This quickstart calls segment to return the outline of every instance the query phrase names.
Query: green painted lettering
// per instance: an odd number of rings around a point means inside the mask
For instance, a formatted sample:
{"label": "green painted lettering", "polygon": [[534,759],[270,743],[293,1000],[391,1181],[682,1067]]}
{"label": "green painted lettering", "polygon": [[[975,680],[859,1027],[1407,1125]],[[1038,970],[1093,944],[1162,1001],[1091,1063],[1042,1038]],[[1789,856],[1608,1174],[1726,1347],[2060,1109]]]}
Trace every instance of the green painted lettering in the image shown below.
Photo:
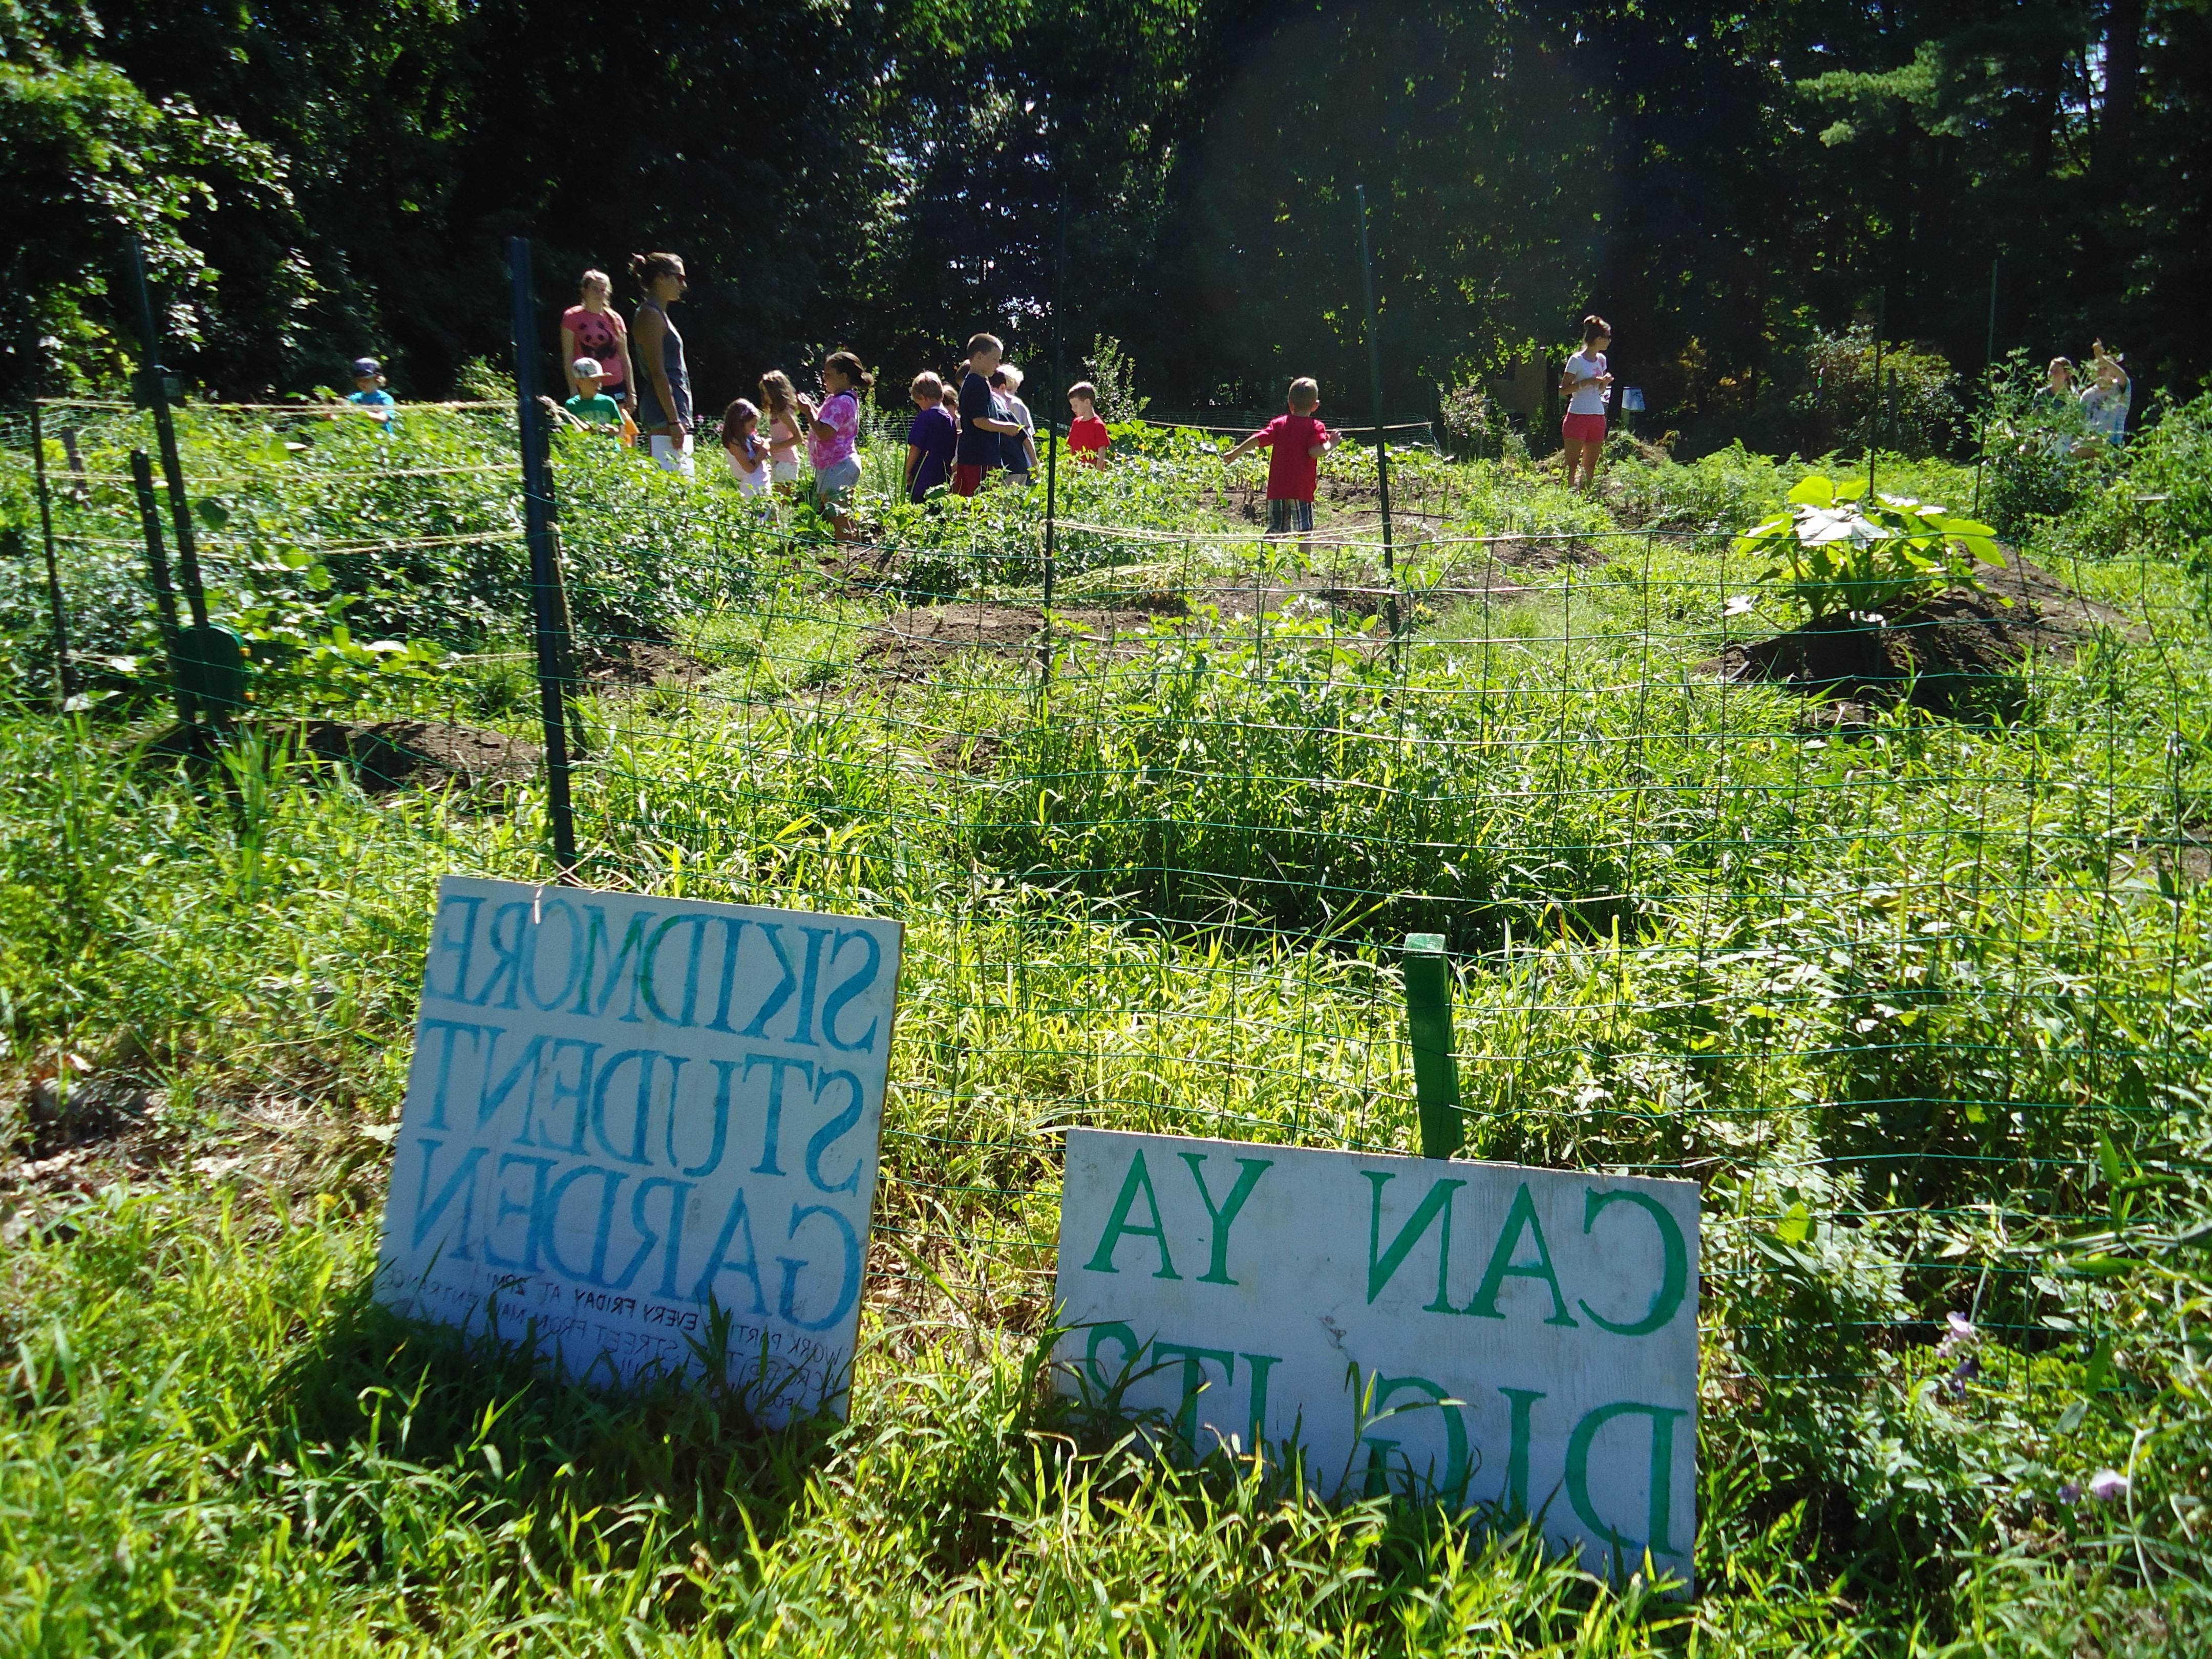
{"label": "green painted lettering", "polygon": [[1589,1491],[1589,1461],[1593,1440],[1600,1429],[1617,1418],[1632,1414],[1645,1416],[1651,1424],[1649,1482],[1648,1547],[1654,1555],[1679,1553],[1669,1540],[1673,1464],[1674,1419],[1688,1414],[1683,1410],[1620,1401],[1595,1409],[1580,1419],[1570,1435],[1565,1456],[1565,1487],[1571,1507],[1597,1541],[1640,1558],[1644,1547],[1609,1526],[1596,1514]]}
{"label": "green painted lettering", "polygon": [[1451,1217],[1454,1194],[1468,1183],[1455,1178],[1434,1183],[1386,1250],[1381,1249],[1379,1239],[1383,1187],[1395,1176],[1392,1172],[1362,1171],[1371,1184],[1370,1243],[1367,1300],[1371,1305],[1431,1224],[1441,1217],[1438,1246],[1436,1298],[1425,1307],[1431,1312],[1454,1312],[1448,1301],[1447,1282],[1449,1263]]}
{"label": "green painted lettering", "polygon": [[1601,1191],[1588,1188],[1584,1227],[1586,1236],[1601,1211],[1613,1203],[1626,1201],[1644,1209],[1653,1218],[1659,1230],[1662,1255],[1661,1279],[1643,1319],[1618,1324],[1597,1314],[1585,1301],[1577,1301],[1581,1310],[1592,1322],[1611,1334],[1642,1337],[1662,1330],[1674,1319],[1686,1296],[1688,1275],[1686,1243],[1674,1218],[1656,1199],[1646,1194],[1632,1190]]}
{"label": "green painted lettering", "polygon": [[[1112,1257],[1123,1237],[1152,1237],[1158,1246],[1160,1267],[1152,1278],[1174,1280],[1182,1277],[1174,1270],[1156,1198],[1142,1150],[1135,1152],[1110,1215],[1091,1258],[1085,1264],[1085,1271],[1110,1273],[1118,1272]],[[1129,1212],[1140,1190],[1152,1216],[1150,1226],[1130,1225]]]}
{"label": "green painted lettering", "polygon": [[1199,1394],[1212,1385],[1204,1374],[1203,1363],[1210,1359],[1222,1368],[1224,1389],[1234,1384],[1234,1352],[1155,1340],[1151,1348],[1159,1364],[1165,1364],[1172,1355],[1181,1357],[1181,1393],[1176,1419],[1176,1430],[1194,1457],[1200,1453],[1197,1443],[1197,1401]]}
{"label": "green painted lettering", "polygon": [[[1463,1504],[1469,1469],[1468,1435],[1460,1402],[1435,1382],[1416,1376],[1391,1377],[1374,1376],[1370,1406],[1375,1415],[1369,1420],[1377,1423],[1406,1413],[1433,1407],[1442,1413],[1446,1438],[1446,1464],[1442,1480],[1432,1483],[1431,1496]],[[1419,1403],[1394,1407],[1389,1404],[1393,1395],[1409,1391],[1425,1397]],[[1370,1446],[1395,1449],[1401,1445],[1400,1440],[1369,1439]],[[1370,1454],[1370,1471],[1376,1461]]]}
{"label": "green painted lettering", "polygon": [[1501,1388],[1498,1391],[1507,1398],[1510,1407],[1509,1446],[1504,1502],[1510,1516],[1523,1516],[1530,1512],[1528,1486],[1532,1408],[1534,1402],[1547,1396],[1540,1391]]}
{"label": "green painted lettering", "polygon": [[1218,1207],[1212,1198],[1202,1171],[1206,1154],[1185,1152],[1178,1155],[1189,1169],[1212,1224],[1210,1268],[1197,1282],[1228,1285],[1238,1283],[1226,1273],[1226,1257],[1231,1226],[1261,1176],[1272,1165],[1273,1160],[1238,1158],[1239,1174],[1226,1200]]}
{"label": "green painted lettering", "polygon": [[[1527,1183],[1519,1186],[1480,1283],[1466,1312],[1479,1317],[1504,1318],[1495,1304],[1504,1278],[1517,1277],[1541,1279],[1550,1287],[1554,1312],[1544,1323],[1576,1328],[1577,1323],[1568,1312]],[[1514,1262],[1522,1231],[1529,1233],[1537,1255],[1532,1262]]]}

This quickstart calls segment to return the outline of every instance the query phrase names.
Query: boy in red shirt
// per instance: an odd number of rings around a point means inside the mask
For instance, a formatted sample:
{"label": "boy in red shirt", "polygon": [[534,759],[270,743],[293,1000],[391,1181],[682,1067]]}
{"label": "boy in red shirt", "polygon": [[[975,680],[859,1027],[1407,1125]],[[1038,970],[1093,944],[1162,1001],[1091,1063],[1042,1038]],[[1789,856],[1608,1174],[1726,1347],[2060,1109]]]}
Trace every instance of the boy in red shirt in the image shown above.
{"label": "boy in red shirt", "polygon": [[1078,459],[1092,465],[1103,465],[1110,441],[1105,423],[1096,413],[1096,386],[1088,380],[1077,382],[1070,387],[1067,395],[1073,418],[1067,434],[1067,446]]}
{"label": "boy in red shirt", "polygon": [[1317,462],[1333,444],[1334,437],[1315,414],[1319,400],[1319,387],[1312,378],[1299,378],[1290,385],[1287,400],[1289,411],[1225,453],[1224,463],[1231,462],[1256,446],[1271,447],[1267,490],[1268,535],[1310,534],[1314,527],[1313,502],[1317,483]]}

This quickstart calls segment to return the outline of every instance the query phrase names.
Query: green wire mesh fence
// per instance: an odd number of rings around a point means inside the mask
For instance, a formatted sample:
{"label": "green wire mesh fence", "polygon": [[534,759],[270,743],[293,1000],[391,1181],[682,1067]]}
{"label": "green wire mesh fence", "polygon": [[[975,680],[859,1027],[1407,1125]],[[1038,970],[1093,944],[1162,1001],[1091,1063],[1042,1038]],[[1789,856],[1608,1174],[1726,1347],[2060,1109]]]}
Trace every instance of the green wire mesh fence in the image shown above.
{"label": "green wire mesh fence", "polygon": [[[2211,663],[2178,573],[2153,561],[2004,568],[1894,616],[1804,626],[1732,546],[1743,501],[1657,502],[1636,530],[1566,492],[1410,453],[1395,460],[1393,569],[1352,456],[1331,461],[1333,509],[1310,538],[1260,534],[1255,490],[1206,464],[1194,437],[1158,434],[1103,469],[1061,468],[1048,606],[1042,490],[906,505],[895,446],[868,447],[860,541],[836,543],[804,503],[741,498],[708,446],[690,483],[582,433],[553,445],[574,678],[562,687],[583,883],[903,917],[909,927],[872,1283],[894,1303],[928,1272],[965,1279],[1009,1322],[1036,1322],[1049,1302],[1058,1133],[1073,1123],[1404,1152],[1419,1144],[1396,947],[1409,931],[1443,934],[1452,959],[1464,1156],[1692,1176],[1705,1188],[1709,1385],[1747,1403],[1930,1358],[1954,1310],[2028,1355],[2098,1338],[2066,1288],[2148,1234],[2127,1195],[2183,1178],[2165,1118],[2203,1069]],[[210,606],[256,657],[241,731],[330,762],[307,787],[380,803],[378,834],[415,849],[377,866],[425,916],[440,870],[550,879],[512,409],[404,409],[391,430],[296,408],[180,410]],[[118,754],[161,726],[163,669],[127,454],[148,444],[143,416],[115,406],[47,410],[49,490],[84,720],[71,740]],[[19,702],[48,696],[40,566],[26,554],[0,580]],[[4,487],[11,520],[31,524],[26,433],[9,426]],[[404,1044],[408,988],[392,986],[383,1040]]]}

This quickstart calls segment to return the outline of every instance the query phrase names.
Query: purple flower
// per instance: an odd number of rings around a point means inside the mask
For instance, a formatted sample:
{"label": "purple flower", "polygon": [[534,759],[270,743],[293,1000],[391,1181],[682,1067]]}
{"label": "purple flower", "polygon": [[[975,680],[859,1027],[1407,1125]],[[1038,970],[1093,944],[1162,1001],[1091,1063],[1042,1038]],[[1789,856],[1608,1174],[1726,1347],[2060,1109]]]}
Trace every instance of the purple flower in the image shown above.
{"label": "purple flower", "polygon": [[1948,1377],[1941,1382],[1942,1390],[1955,1400],[1965,1395],[1967,1384],[1981,1376],[1981,1367],[1977,1358],[1970,1352],[1960,1361]]}
{"label": "purple flower", "polygon": [[2069,1480],[2061,1485],[2057,1492],[2057,1499],[2061,1504],[2069,1505],[2078,1503],[2082,1495],[2082,1488],[2079,1483]]}
{"label": "purple flower", "polygon": [[1954,1311],[1946,1315],[1947,1334],[1936,1347],[1938,1357],[1947,1357],[1960,1347],[1978,1340],[1978,1328],[1965,1316]]}
{"label": "purple flower", "polygon": [[2111,1503],[2126,1496],[2130,1485],[2129,1479],[2112,1468],[2099,1470],[2086,1484],[2088,1496],[2100,1503]]}

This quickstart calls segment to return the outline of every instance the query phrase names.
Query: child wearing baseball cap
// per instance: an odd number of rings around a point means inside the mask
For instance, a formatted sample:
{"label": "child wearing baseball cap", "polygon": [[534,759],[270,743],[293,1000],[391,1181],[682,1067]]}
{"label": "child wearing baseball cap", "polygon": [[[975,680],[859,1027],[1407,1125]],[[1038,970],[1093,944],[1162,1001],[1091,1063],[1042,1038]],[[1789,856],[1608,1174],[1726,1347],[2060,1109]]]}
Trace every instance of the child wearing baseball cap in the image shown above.
{"label": "child wearing baseball cap", "polygon": [[589,356],[577,357],[571,364],[571,376],[580,389],[579,393],[568,398],[562,405],[564,412],[577,422],[590,428],[611,431],[619,429],[623,415],[619,404],[600,389],[605,377],[602,363]]}
{"label": "child wearing baseball cap", "polygon": [[385,388],[386,382],[378,359],[364,356],[353,361],[350,368],[356,389],[345,401],[362,409],[376,421],[388,436],[397,402]]}

